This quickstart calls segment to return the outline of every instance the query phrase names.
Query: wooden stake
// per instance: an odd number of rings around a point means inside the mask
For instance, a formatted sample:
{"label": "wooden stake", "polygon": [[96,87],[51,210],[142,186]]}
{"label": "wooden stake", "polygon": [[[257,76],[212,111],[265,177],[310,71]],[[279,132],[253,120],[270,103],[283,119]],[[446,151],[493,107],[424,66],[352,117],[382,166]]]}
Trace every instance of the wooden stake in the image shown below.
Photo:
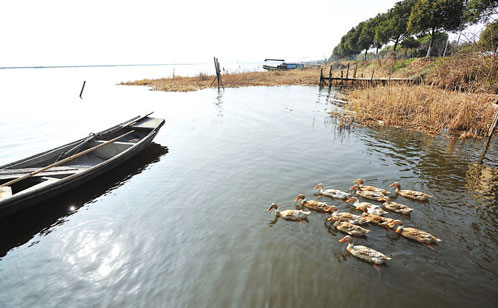
{"label": "wooden stake", "polygon": [[331,64],[329,71],[329,89],[331,88],[332,84],[332,67],[333,67]]}
{"label": "wooden stake", "polygon": [[488,137],[486,142],[483,148],[483,150],[478,160],[478,164],[482,164],[482,162],[485,156],[487,151],[493,134],[495,130],[498,123],[498,109],[495,115],[493,123],[488,132]]}
{"label": "wooden stake", "polygon": [[498,109],[497,112],[495,115],[493,123],[489,131],[488,132],[488,137],[491,137],[493,134],[495,130],[498,123]]}
{"label": "wooden stake", "polygon": [[82,98],[82,95],[85,87],[86,81],[84,81],[81,89],[79,97]]}
{"label": "wooden stake", "polygon": [[[219,62],[217,58],[215,56],[214,58],[214,62],[216,74],[216,78],[217,82],[218,92],[220,89],[220,83],[222,86],[224,90],[224,86],[223,83],[221,79],[221,74]],[[213,81],[214,83],[214,80]]]}

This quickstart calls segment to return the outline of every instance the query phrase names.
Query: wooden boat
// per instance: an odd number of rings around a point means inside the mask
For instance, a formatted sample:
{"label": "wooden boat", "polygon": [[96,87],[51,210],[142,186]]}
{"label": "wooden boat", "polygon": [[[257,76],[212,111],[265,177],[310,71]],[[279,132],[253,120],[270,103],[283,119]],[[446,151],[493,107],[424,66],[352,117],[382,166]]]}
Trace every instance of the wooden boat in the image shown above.
{"label": "wooden boat", "polygon": [[25,209],[39,202],[73,188],[98,176],[118,166],[148,146],[166,121],[164,119],[152,117],[148,114],[144,116],[138,116],[105,130],[62,146],[40,153],[0,167],[0,218]]}
{"label": "wooden boat", "polygon": [[283,70],[283,71],[287,70],[300,69],[304,69],[305,67],[303,63],[284,63],[286,62],[283,63],[276,66],[264,65],[263,64],[263,68],[269,71],[279,70]]}
{"label": "wooden boat", "polygon": [[286,60],[282,59],[266,59],[263,61],[268,62],[266,61],[282,62],[281,64],[275,66],[269,65],[263,65],[263,69],[270,71],[281,70],[303,69],[305,68],[305,67],[304,63],[290,63],[284,62]]}

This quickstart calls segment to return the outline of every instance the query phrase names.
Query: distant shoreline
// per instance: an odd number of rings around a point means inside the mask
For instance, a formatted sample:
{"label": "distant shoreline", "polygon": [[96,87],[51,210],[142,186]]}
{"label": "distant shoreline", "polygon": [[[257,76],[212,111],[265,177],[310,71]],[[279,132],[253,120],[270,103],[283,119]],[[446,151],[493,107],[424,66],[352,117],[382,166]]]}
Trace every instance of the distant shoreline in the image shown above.
{"label": "distant shoreline", "polygon": [[43,69],[64,68],[77,68],[100,67],[132,67],[155,66],[163,66],[186,65],[195,65],[206,64],[204,63],[165,63],[163,64],[113,64],[91,65],[60,65],[38,66],[8,66],[0,67],[0,69],[6,70],[9,69]]}
{"label": "distant shoreline", "polygon": [[[346,125],[355,122],[363,125],[403,127],[433,135],[442,135],[452,138],[482,137],[487,135],[493,121],[493,115],[498,113],[494,102],[498,101],[497,57],[484,57],[476,54],[460,54],[443,58],[376,59],[369,61],[356,61],[329,64],[320,68],[302,69],[279,71],[235,73],[222,74],[221,78],[224,88],[255,86],[319,85],[320,75],[335,77],[339,80],[345,76],[386,76],[383,78],[420,78],[423,83],[416,85],[389,84],[382,86],[356,86],[352,92],[346,87],[344,100],[348,102],[340,112],[333,112]],[[119,85],[148,86],[154,91],[185,92],[217,87],[215,75],[200,74],[192,77],[173,76],[169,78],[151,79],[123,82]]]}

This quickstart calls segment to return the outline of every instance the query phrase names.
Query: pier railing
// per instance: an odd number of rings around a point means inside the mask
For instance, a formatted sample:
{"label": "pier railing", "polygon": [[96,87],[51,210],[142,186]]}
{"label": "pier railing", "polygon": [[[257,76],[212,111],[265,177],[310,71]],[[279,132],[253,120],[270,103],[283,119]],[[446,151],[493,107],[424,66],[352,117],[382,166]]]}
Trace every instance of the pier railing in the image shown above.
{"label": "pier railing", "polygon": [[349,76],[350,65],[348,62],[345,77],[344,74],[344,70],[341,70],[341,77],[333,77],[332,73],[334,65],[330,66],[328,77],[324,76],[323,71],[323,67],[320,71],[320,77],[319,86],[321,87],[328,86],[330,89],[333,85],[340,86],[371,85],[385,85],[393,83],[403,83],[416,84],[421,82],[420,78],[406,78],[378,77],[374,78],[374,70],[369,78],[363,78],[365,77],[358,78],[356,77],[357,67],[357,62],[354,68],[353,76],[351,79]]}

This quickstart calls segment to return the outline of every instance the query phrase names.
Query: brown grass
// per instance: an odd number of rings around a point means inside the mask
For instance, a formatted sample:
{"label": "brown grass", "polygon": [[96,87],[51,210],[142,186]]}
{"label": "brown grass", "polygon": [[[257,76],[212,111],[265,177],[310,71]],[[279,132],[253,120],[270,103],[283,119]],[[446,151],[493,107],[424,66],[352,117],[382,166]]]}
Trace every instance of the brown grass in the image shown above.
{"label": "brown grass", "polygon": [[498,94],[498,56],[485,56],[479,53],[472,54],[460,54],[452,57],[439,59],[437,68],[428,74],[427,81],[439,87],[452,90],[465,91],[475,93],[493,93]]}
{"label": "brown grass", "polygon": [[[314,68],[312,69],[281,71],[259,72],[250,72],[227,74],[222,75],[222,81],[225,88],[230,88],[252,86],[270,86],[293,85],[318,85],[320,73],[319,69]],[[213,82],[216,76],[201,74],[193,77],[180,77],[164,78],[152,80],[148,79],[121,83],[123,85],[131,85],[150,86],[154,90],[165,91],[182,92],[193,91],[208,88],[217,88],[217,82]]]}
{"label": "brown grass", "polygon": [[398,85],[359,89],[348,93],[349,104],[344,107],[349,111],[348,115],[352,120],[361,122],[366,125],[384,125],[407,128],[424,132],[432,135],[442,134],[452,138],[478,137],[486,135],[493,119],[496,109],[492,103],[498,99],[498,95],[488,94],[465,93],[450,91],[428,86],[418,86]]}

